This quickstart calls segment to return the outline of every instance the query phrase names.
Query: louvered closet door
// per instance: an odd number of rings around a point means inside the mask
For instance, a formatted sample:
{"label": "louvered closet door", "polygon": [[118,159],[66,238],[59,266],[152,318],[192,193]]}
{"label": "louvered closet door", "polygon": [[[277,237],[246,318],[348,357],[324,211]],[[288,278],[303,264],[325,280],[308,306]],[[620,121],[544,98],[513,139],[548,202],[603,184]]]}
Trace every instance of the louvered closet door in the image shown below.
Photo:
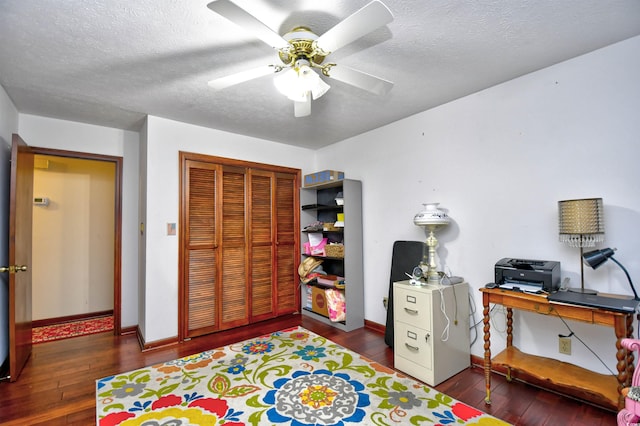
{"label": "louvered closet door", "polygon": [[275,316],[274,283],[273,263],[275,248],[274,228],[272,219],[275,207],[273,201],[274,174],[270,172],[252,170],[251,174],[250,231],[250,248],[249,253],[251,268],[250,272],[251,280],[250,286],[251,292],[251,321],[257,321],[270,318]]}
{"label": "louvered closet door", "polygon": [[181,302],[180,330],[184,339],[248,324],[299,310],[299,293],[297,271],[299,259],[299,188],[300,172],[294,169],[240,162],[233,160],[181,152],[182,175],[181,186],[181,249],[180,267],[182,282],[179,295]]}
{"label": "louvered closet door", "polygon": [[299,298],[300,292],[298,288],[299,279],[296,266],[300,256],[300,251],[297,243],[299,231],[298,200],[297,196],[299,188],[296,175],[283,173],[275,173],[276,182],[275,189],[276,249],[276,311],[277,315],[295,312],[299,310]]}
{"label": "louvered closet door", "polygon": [[225,329],[247,324],[249,317],[247,283],[247,249],[246,245],[247,235],[247,185],[246,181],[247,177],[246,169],[241,167],[223,166],[218,189],[221,193],[222,199],[220,212],[222,237],[220,250],[221,262],[221,274],[222,280],[219,287],[221,321],[220,328]]}
{"label": "louvered closet door", "polygon": [[187,325],[186,337],[192,337],[208,333],[217,330],[216,265],[218,251],[216,241],[216,183],[217,167],[209,163],[188,160],[186,164],[185,187],[186,220],[185,225],[185,256],[184,281],[186,299],[184,308]]}

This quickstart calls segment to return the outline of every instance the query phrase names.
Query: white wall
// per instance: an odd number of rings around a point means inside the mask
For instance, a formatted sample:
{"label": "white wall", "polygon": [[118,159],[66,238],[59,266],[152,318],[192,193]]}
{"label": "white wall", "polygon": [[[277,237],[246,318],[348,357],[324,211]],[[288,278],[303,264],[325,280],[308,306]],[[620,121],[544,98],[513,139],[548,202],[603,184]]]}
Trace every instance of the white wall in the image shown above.
{"label": "white wall", "polygon": [[[0,266],[8,266],[8,246],[9,236],[10,162],[12,134],[18,132],[18,112],[3,88],[0,85],[0,201],[0,254]],[[9,346],[8,326],[8,274],[0,272],[0,366],[4,363],[8,356]]]}
{"label": "white wall", "polygon": [[[481,321],[482,303],[478,288],[493,280],[494,263],[504,257],[561,261],[562,276],[571,278],[572,287],[580,284],[579,250],[558,243],[557,200],[602,196],[605,207],[605,242],[597,248],[618,247],[616,258],[626,266],[640,291],[640,169],[637,164],[640,157],[640,79],[640,36],[505,83],[320,150],[317,159],[318,169],[344,170],[346,177],[363,180],[365,284],[365,318],[384,325],[386,319],[381,299],[387,294],[392,245],[394,240],[424,240],[424,233],[411,221],[424,202],[440,202],[454,222],[437,234],[440,242],[438,254],[446,272],[465,277],[472,287],[474,322]],[[557,358],[606,373],[604,367],[574,338],[572,357],[558,354],[558,334],[569,334],[560,319],[517,313],[514,344],[526,351]],[[615,372],[615,335],[611,328],[572,323],[571,327],[606,363]],[[585,286],[605,292],[631,294],[625,275],[612,261],[596,271],[585,269]],[[504,347],[504,311],[495,312],[492,338],[494,354]],[[482,326],[478,326],[471,336],[480,335],[471,349],[474,355],[483,357]]]}
{"label": "white wall", "polygon": [[46,167],[36,167],[34,171],[34,195],[48,198],[48,205],[33,205],[32,282],[32,320],[47,319],[112,310],[114,306],[114,202],[115,163],[73,158],[36,155],[36,161],[47,161]]}
{"label": "white wall", "polygon": [[145,317],[142,325],[145,341],[150,342],[173,337],[178,334],[177,322],[178,276],[178,236],[181,230],[177,229],[177,236],[166,236],[166,223],[179,223],[179,151],[184,151],[310,170],[312,166],[313,154],[310,150],[186,124],[151,116],[147,119],[146,206],[145,234],[146,258]]}
{"label": "white wall", "polygon": [[123,157],[122,202],[122,238],[121,295],[122,327],[134,326],[138,324],[138,264],[137,260],[138,244],[138,162],[139,134],[134,132],[24,114],[19,114],[19,133],[30,146]]}

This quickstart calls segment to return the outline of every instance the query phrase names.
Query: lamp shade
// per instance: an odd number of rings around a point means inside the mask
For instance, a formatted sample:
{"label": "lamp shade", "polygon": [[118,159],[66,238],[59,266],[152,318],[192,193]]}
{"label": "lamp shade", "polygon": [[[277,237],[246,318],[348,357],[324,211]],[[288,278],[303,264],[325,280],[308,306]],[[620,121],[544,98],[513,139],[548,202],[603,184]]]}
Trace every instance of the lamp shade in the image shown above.
{"label": "lamp shade", "polygon": [[603,249],[591,251],[583,254],[583,260],[584,264],[593,268],[596,269],[604,263],[611,257],[614,255],[614,249],[608,248]]}
{"label": "lamp shade", "polygon": [[274,84],[279,91],[290,99],[297,102],[306,102],[310,93],[314,99],[317,99],[327,92],[330,86],[322,80],[318,74],[312,70],[309,61],[305,60],[298,60],[293,67],[288,69],[278,76],[274,78]]}
{"label": "lamp shade", "polygon": [[558,202],[559,220],[559,231],[560,241],[568,244],[573,247],[593,247],[595,243],[604,241],[604,230],[603,203],[602,198],[592,198],[588,199],[563,200]]}
{"label": "lamp shade", "polygon": [[429,225],[436,226],[448,225],[450,223],[450,219],[445,211],[438,208],[439,203],[424,203],[424,210],[420,212],[414,216],[414,224],[418,226],[425,226]]}

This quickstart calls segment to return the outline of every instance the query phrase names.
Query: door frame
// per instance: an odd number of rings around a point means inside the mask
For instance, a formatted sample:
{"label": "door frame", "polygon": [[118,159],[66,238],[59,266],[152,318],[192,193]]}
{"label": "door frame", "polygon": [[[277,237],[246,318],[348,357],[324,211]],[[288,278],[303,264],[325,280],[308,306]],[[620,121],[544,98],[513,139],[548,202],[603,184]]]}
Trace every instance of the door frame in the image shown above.
{"label": "door frame", "polygon": [[63,157],[84,160],[102,161],[114,163],[115,167],[115,172],[114,193],[115,195],[114,206],[114,276],[113,289],[114,295],[113,299],[114,335],[119,335],[122,333],[121,318],[121,286],[122,276],[121,267],[122,245],[122,193],[123,159],[122,157],[54,149],[37,147],[31,147],[32,151],[34,155],[39,155]]}

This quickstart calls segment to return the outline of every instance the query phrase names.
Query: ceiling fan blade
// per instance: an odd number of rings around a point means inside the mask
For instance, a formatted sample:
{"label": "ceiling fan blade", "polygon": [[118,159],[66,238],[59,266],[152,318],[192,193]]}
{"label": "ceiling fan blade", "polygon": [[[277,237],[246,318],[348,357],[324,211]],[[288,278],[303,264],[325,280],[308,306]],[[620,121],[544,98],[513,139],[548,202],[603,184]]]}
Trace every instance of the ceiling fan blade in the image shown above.
{"label": "ceiling fan blade", "polygon": [[390,91],[393,86],[392,82],[372,75],[367,73],[343,66],[334,65],[329,69],[328,74],[329,77],[343,82],[378,95],[385,95]]}
{"label": "ceiling fan blade", "polygon": [[232,2],[228,0],[215,0],[207,5],[208,8],[232,22],[248,31],[275,49],[279,49],[288,46],[288,42],[262,22],[249,13]]}
{"label": "ceiling fan blade", "polygon": [[387,24],[393,20],[393,16],[387,6],[378,0],[374,0],[369,3],[327,31],[317,39],[316,45],[328,54],[354,41],[378,28]]}
{"label": "ceiling fan blade", "polygon": [[309,116],[311,113],[311,97],[307,93],[306,100],[307,101],[300,102],[296,101],[295,103],[294,101],[294,115],[296,118],[301,117]]}
{"label": "ceiling fan blade", "polygon": [[215,90],[221,90],[234,85],[277,72],[278,69],[271,65],[267,65],[256,68],[250,69],[226,76],[215,79],[208,82],[207,84]]}

